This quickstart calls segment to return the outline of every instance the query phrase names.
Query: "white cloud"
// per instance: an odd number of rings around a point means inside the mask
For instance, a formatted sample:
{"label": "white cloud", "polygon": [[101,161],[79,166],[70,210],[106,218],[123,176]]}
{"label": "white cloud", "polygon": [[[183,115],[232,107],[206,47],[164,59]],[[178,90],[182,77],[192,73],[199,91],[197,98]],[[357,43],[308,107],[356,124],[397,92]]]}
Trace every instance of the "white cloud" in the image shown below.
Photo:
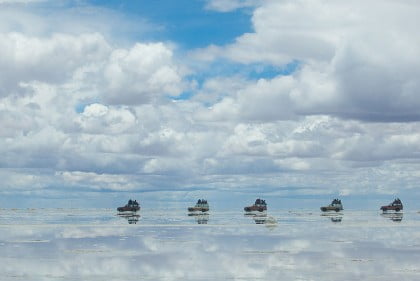
{"label": "white cloud", "polygon": [[78,36],[74,36],[65,34],[56,34],[50,37],[44,38],[28,36],[20,33],[8,33],[4,34],[0,34],[0,69],[6,70],[0,79],[0,96],[5,96],[14,95],[24,90],[23,86],[27,83],[35,81],[45,82],[53,84],[66,82],[78,68],[101,61],[108,55],[110,48],[103,37],[99,34],[83,34]]}
{"label": "white cloud", "polygon": [[253,7],[261,3],[263,1],[261,0],[206,0],[208,1],[206,7],[207,9],[214,10],[222,12],[230,12],[237,9],[242,8],[246,8]]}
{"label": "white cloud", "polygon": [[253,81],[249,81],[243,77],[238,76],[234,77],[211,77],[205,80],[202,86],[196,90],[196,93],[192,99],[197,102],[212,105],[220,102],[223,98],[235,96],[235,92],[236,93],[241,90],[247,85],[253,85]]}
{"label": "white cloud", "polygon": [[353,1],[349,2],[301,0],[297,1],[266,1],[253,12],[253,21],[254,32],[239,36],[234,43],[226,46],[212,46],[207,49],[195,51],[195,57],[207,60],[219,57],[246,64],[255,63],[265,63],[279,66],[298,60],[302,66],[295,72],[296,85],[290,90],[293,97],[293,108],[302,114],[329,114],[347,118],[384,121],[412,121],[420,119],[417,109],[419,107],[417,95],[420,88],[417,79],[420,73],[420,61],[417,55],[420,44],[416,29],[420,7],[415,2],[377,1]]}
{"label": "white cloud", "polygon": [[108,112],[109,111],[107,106],[100,104],[96,103],[85,107],[84,111],[83,112],[83,116],[90,117],[100,117],[106,115]]}
{"label": "white cloud", "polygon": [[[40,17],[27,8],[13,12],[32,15],[14,31],[9,16],[0,23],[0,104],[0,163],[6,192],[21,189],[47,189],[52,186],[99,190],[105,189],[123,191],[166,188],[181,189],[196,188],[237,189],[261,186],[272,189],[288,186],[304,187],[305,192],[319,194],[321,189],[334,192],[346,181],[346,193],[367,192],[389,193],[395,185],[408,189],[416,186],[420,153],[419,119],[418,104],[419,45],[416,27],[418,5],[413,2],[349,2],[296,0],[292,1],[261,1],[253,13],[254,32],[240,36],[234,43],[226,46],[213,46],[195,52],[196,57],[187,56],[171,42],[120,42],[117,36],[105,32],[111,24],[99,19],[91,19],[96,24],[103,23],[105,28],[93,33],[86,23],[70,33],[69,26],[54,26],[55,19]],[[216,56],[224,65],[233,60],[237,65],[268,64],[278,66],[297,61],[297,69],[290,75],[274,75],[270,78],[252,79],[243,71],[230,76],[210,71],[195,59],[200,56],[212,61]],[[215,2],[212,9],[225,11],[251,5],[251,2]],[[184,91],[191,91],[191,98],[169,99]],[[207,67],[215,67],[217,59]]]}
{"label": "white cloud", "polygon": [[271,121],[278,120],[288,120],[297,118],[293,110],[294,107],[290,96],[291,88],[292,90],[295,83],[293,78],[289,76],[281,76],[270,80],[260,79],[253,85],[238,92],[238,101],[240,105],[240,113],[245,120]]}
{"label": "white cloud", "polygon": [[56,176],[61,178],[63,182],[67,184],[76,186],[81,185],[88,186],[93,189],[100,190],[105,189],[117,191],[124,191],[133,190],[139,187],[131,180],[130,181],[130,176],[124,175],[103,174],[99,174],[91,172],[83,172],[77,171],[69,172],[65,171],[56,173]]}
{"label": "white cloud", "polygon": [[106,106],[101,104],[96,103],[86,106],[84,110],[76,120],[76,122],[81,128],[83,132],[93,134],[115,134],[130,133],[134,128],[136,124],[136,116],[127,108],[114,108]]}
{"label": "white cloud", "polygon": [[163,94],[175,96],[181,93],[182,89],[182,75],[179,68],[173,61],[173,51],[161,43],[154,43],[144,44],[138,43],[129,50],[121,49],[113,51],[105,68],[104,74],[105,82],[107,85],[107,92],[105,97],[110,103],[117,104],[137,104],[148,103],[154,98],[160,98]]}

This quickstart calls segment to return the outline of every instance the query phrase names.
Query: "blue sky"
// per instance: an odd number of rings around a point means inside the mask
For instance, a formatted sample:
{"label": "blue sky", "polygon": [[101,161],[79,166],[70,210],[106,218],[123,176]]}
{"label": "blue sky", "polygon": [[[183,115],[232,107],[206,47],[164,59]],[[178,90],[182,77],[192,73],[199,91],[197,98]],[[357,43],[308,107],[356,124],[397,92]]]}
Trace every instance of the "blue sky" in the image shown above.
{"label": "blue sky", "polygon": [[389,2],[356,0],[351,2],[291,0],[281,1],[265,0],[95,1],[4,0],[0,2],[0,100],[0,175],[3,181],[0,191],[0,204],[10,206],[22,197],[28,206],[43,205],[50,200],[85,205],[92,199],[100,206],[114,205],[125,197],[157,199],[179,202],[192,200],[205,194],[214,200],[229,194],[247,201],[247,197],[328,199],[332,197],[355,198],[418,198],[420,158],[420,106],[418,78],[420,74],[418,23],[419,4],[402,0]]}
{"label": "blue sky", "polygon": [[246,32],[250,32],[252,28],[250,20],[250,13],[245,10],[239,10],[222,13],[205,9],[205,1],[201,0],[184,0],[174,1],[168,0],[148,1],[144,0],[134,1],[114,1],[86,1],[92,5],[103,7],[120,12],[132,20],[145,20],[152,23],[161,28],[160,30],[151,34],[147,34],[147,38],[136,38],[143,40],[163,41],[170,40],[187,49],[191,48],[204,47],[211,44],[216,44],[218,45],[230,43],[238,36]]}

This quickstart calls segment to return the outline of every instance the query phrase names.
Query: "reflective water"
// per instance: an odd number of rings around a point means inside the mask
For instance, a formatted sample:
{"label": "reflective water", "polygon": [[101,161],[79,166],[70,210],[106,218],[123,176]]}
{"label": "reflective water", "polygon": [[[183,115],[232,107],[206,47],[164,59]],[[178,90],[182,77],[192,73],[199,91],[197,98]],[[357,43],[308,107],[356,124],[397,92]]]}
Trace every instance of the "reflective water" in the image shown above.
{"label": "reflective water", "polygon": [[186,212],[177,210],[142,211],[136,216],[117,216],[113,209],[0,209],[0,280],[304,280],[420,280],[420,214],[416,212],[405,212],[401,215],[387,214],[371,211],[347,211],[325,214],[313,210],[301,211],[280,211],[246,217],[241,211],[219,212],[189,216]]}

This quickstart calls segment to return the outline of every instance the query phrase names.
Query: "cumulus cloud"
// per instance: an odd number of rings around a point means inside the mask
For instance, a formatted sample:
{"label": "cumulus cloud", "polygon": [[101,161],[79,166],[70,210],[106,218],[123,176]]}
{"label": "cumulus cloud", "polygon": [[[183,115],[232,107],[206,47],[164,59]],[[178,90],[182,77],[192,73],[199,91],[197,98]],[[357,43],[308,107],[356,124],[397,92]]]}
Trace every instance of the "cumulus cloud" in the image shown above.
{"label": "cumulus cloud", "polygon": [[154,98],[158,98],[163,94],[176,96],[182,92],[182,77],[180,70],[174,62],[172,50],[162,43],[156,43],[144,44],[138,43],[129,50],[119,49],[113,51],[105,68],[104,75],[105,83],[107,83],[107,91],[105,97],[108,102],[115,104],[135,104],[148,103]]}
{"label": "cumulus cloud", "polygon": [[[419,153],[419,101],[417,97],[419,68],[416,3],[388,1],[352,2],[289,0],[283,1],[208,1],[208,9],[226,11],[256,4],[252,12],[253,32],[242,35],[226,46],[214,46],[194,51],[194,56],[186,55],[175,43],[120,40],[104,31],[107,25],[103,19],[92,21],[105,27],[94,32],[87,27],[70,31],[69,26],[54,26],[55,19],[34,16],[12,28],[17,22],[6,16],[0,25],[0,121],[0,164],[3,174],[10,169],[3,185],[12,191],[15,185],[26,189],[56,186],[94,190],[130,191],[151,188],[186,189],[191,188],[238,189],[259,186],[273,190],[289,186],[306,187],[291,193],[339,190],[343,182],[349,183],[346,192],[388,192],[401,181],[411,188],[416,184]],[[264,78],[247,71],[257,66],[279,68],[297,61],[292,73],[275,73]],[[229,66],[231,62],[244,69],[231,76],[212,68],[220,62]],[[34,15],[28,7],[23,11],[15,7],[14,12]],[[393,174],[393,179],[387,179],[383,174]],[[77,12],[73,8],[67,17]]]}
{"label": "cumulus cloud", "polygon": [[70,79],[76,69],[83,67],[83,65],[97,63],[105,58],[109,52],[110,48],[104,38],[99,34],[83,34],[78,36],[74,36],[66,34],[56,34],[50,37],[44,38],[34,37],[19,33],[8,33],[6,34],[0,34],[0,69],[7,69],[0,79],[0,96],[5,96],[14,95],[24,92],[23,86],[27,83],[38,81],[54,84],[63,83]]}
{"label": "cumulus cloud", "polygon": [[83,112],[78,117],[76,121],[81,128],[83,132],[93,134],[121,134],[131,132],[134,128],[136,121],[136,116],[129,109],[125,108],[111,108],[101,104],[95,103],[85,107]]}
{"label": "cumulus cloud", "polygon": [[375,121],[410,121],[419,120],[417,94],[419,87],[417,80],[420,70],[420,62],[417,55],[419,43],[415,28],[417,19],[416,15],[420,7],[415,2],[375,1],[366,2],[354,1],[345,3],[330,1],[266,1],[254,11],[252,19],[255,32],[245,34],[237,38],[235,43],[225,46],[213,46],[195,53],[196,57],[208,60],[218,56],[246,64],[259,62],[268,64],[283,65],[296,60],[302,62],[302,66],[295,74],[296,84],[291,91],[294,109],[302,114],[329,114],[341,117]]}
{"label": "cumulus cloud", "polygon": [[130,180],[130,176],[125,175],[103,174],[99,174],[91,172],[81,172],[79,171],[69,172],[66,171],[57,173],[56,176],[61,177],[62,181],[70,185],[78,186],[79,185],[83,185],[91,187],[93,189],[100,190],[105,189],[117,191],[124,191],[133,190],[138,188],[134,181]]}

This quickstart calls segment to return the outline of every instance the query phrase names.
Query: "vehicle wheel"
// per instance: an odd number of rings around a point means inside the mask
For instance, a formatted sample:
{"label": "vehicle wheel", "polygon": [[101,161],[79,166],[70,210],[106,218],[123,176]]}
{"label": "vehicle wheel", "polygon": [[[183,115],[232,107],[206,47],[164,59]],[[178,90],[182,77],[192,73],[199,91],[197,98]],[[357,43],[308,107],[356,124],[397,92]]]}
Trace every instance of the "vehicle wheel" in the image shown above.
{"label": "vehicle wheel", "polygon": [[396,208],[395,211],[398,212],[401,210],[398,208]]}
{"label": "vehicle wheel", "polygon": [[336,208],[335,211],[338,212],[339,212],[339,208]]}

